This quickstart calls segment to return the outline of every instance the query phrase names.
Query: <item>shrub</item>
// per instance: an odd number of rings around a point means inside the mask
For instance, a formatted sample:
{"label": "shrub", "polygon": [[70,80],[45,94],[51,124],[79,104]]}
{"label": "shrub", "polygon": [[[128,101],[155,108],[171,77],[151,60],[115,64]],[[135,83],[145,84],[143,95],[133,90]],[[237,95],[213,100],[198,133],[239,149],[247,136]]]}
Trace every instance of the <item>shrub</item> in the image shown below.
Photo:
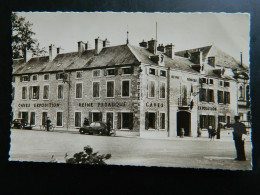
{"label": "shrub", "polygon": [[97,152],[93,153],[93,150],[89,145],[84,147],[84,151],[83,152],[75,153],[72,158],[67,158],[67,152],[65,155],[65,159],[66,163],[76,164],[80,164],[97,165],[106,165],[105,160],[107,160],[111,158],[111,154],[105,154],[107,155],[101,154],[101,155]]}

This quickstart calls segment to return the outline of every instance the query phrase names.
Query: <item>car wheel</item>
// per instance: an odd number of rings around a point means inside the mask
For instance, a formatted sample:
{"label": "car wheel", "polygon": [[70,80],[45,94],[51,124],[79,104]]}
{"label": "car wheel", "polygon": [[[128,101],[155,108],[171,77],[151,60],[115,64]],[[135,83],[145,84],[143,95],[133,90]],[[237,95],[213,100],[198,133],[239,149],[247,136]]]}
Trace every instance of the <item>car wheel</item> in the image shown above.
{"label": "car wheel", "polygon": [[84,130],[82,129],[79,130],[80,134],[84,134]]}

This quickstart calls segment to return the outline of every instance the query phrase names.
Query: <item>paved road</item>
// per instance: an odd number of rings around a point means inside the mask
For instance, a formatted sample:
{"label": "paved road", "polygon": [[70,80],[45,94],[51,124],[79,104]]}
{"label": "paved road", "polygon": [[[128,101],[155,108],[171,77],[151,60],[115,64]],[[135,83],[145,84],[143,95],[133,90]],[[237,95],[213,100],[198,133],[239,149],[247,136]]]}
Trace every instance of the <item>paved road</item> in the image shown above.
{"label": "paved road", "polygon": [[247,141],[245,145],[247,161],[237,161],[233,160],[235,156],[235,150],[232,138],[230,136],[230,141],[226,140],[220,140],[210,141],[207,139],[202,140],[190,139],[168,139],[164,140],[160,139],[129,138],[130,137],[113,137],[89,135],[84,135],[68,132],[51,132],[27,130],[15,130],[13,129],[11,133],[11,139],[10,160],[25,161],[50,162],[52,154],[60,162],[64,162],[64,154],[67,153],[71,156],[75,153],[83,150],[84,146],[89,145],[93,147],[94,151],[98,151],[102,154],[111,153],[113,157],[106,162],[110,164],[124,165],[151,166],[178,167],[201,168],[220,169],[243,170],[251,170],[251,142]]}

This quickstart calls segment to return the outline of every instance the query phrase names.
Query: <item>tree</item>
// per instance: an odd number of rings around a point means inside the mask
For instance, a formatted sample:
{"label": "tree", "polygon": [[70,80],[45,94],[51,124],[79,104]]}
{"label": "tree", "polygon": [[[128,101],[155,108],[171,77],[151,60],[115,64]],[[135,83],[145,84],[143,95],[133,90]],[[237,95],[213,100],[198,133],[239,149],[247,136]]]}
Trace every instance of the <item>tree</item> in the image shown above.
{"label": "tree", "polygon": [[37,39],[36,39],[32,37],[36,34],[32,31],[32,28],[31,28],[33,24],[28,21],[26,21],[24,17],[18,17],[16,13],[12,13],[11,17],[12,27],[12,42],[13,58],[25,58],[26,56],[26,50],[31,50],[33,54],[39,56],[39,55],[43,55],[46,53],[45,48],[40,48]]}

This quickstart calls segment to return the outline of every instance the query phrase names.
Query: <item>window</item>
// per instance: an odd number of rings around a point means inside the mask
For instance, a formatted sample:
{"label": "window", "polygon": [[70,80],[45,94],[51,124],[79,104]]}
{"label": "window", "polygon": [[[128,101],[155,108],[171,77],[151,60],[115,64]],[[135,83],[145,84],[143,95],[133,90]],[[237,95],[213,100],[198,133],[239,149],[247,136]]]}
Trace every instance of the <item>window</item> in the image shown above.
{"label": "window", "polygon": [[222,91],[218,91],[218,103],[224,103],[224,92]]}
{"label": "window", "polygon": [[160,129],[165,129],[165,113],[160,113]]}
{"label": "window", "polygon": [[154,81],[150,81],[149,84],[149,97],[155,97],[155,82]]}
{"label": "window", "polygon": [[149,74],[151,75],[155,75],[155,69],[151,68],[149,70]]}
{"label": "window", "polygon": [[212,85],[214,84],[214,80],[213,79],[209,79],[209,84]]}
{"label": "window", "polygon": [[107,97],[114,97],[114,81],[107,81]]}
{"label": "window", "polygon": [[30,115],[30,125],[35,125],[35,121],[36,117],[35,116],[35,112],[31,112]]}
{"label": "window", "polygon": [[204,88],[200,88],[200,90],[199,97],[200,101],[206,101],[207,99],[206,95],[207,95],[206,93],[206,89]]}
{"label": "window", "polygon": [[123,81],[122,82],[122,97],[129,97],[130,95],[130,81],[129,80],[125,80]]}
{"label": "window", "polygon": [[21,82],[26,82],[30,81],[30,77],[27,75],[25,75],[21,77]]}
{"label": "window", "polygon": [[213,126],[211,127],[215,128],[215,116],[213,115],[200,115],[200,128],[205,128],[203,129],[210,127],[208,126]]}
{"label": "window", "polygon": [[56,74],[56,79],[59,80],[63,80],[64,78],[64,73],[62,72]]}
{"label": "window", "polygon": [[118,113],[117,124],[117,128],[120,129],[127,129],[132,130],[133,128],[133,113],[123,112],[122,113],[120,112]]}
{"label": "window", "polygon": [[12,76],[12,82],[15,83],[15,76]]}
{"label": "window", "polygon": [[[226,121],[225,118],[226,120],[225,116],[223,116],[219,115],[218,118],[218,122],[225,122]],[[222,129],[224,126],[220,124],[219,124]]]}
{"label": "window", "polygon": [[63,113],[61,112],[57,112],[57,115],[56,126],[62,127],[63,125]]}
{"label": "window", "polygon": [[92,122],[101,121],[102,121],[102,112],[95,112],[91,113],[90,111],[90,117],[88,118],[92,119]]}
{"label": "window", "polygon": [[38,86],[32,86],[31,85],[30,90],[29,97],[30,95],[29,99],[39,99],[39,95],[40,87]]}
{"label": "window", "polygon": [[146,112],[145,115],[145,129],[154,129],[158,128],[156,126],[157,122],[156,118],[157,120],[156,113],[154,112]]}
{"label": "window", "polygon": [[239,93],[238,91],[239,95],[239,99],[242,100],[243,98],[243,87],[241,85],[239,88]]}
{"label": "window", "polygon": [[42,125],[46,125],[45,124],[47,120],[47,117],[48,113],[46,112],[42,112]]}
{"label": "window", "polygon": [[200,83],[203,84],[201,83],[206,84],[208,83],[208,80],[205,78],[200,78]]}
{"label": "window", "polygon": [[227,124],[230,124],[231,120],[230,122],[230,116],[227,116]]}
{"label": "window", "polygon": [[214,102],[214,90],[212,89],[208,89],[208,101],[210,102]]}
{"label": "window", "polygon": [[23,100],[27,99],[27,87],[22,87],[22,98]]}
{"label": "window", "polygon": [[160,83],[160,98],[164,99],[165,97],[165,90],[166,92],[165,87],[165,83]]}
{"label": "window", "polygon": [[166,71],[162,70],[160,70],[160,76],[165,77],[166,77]]}
{"label": "window", "polygon": [[125,68],[121,69],[123,70],[123,74],[133,74],[133,69],[129,67],[130,68]]}
{"label": "window", "polygon": [[49,85],[44,85],[43,88],[43,99],[47,100],[48,98],[49,100]]}
{"label": "window", "polygon": [[208,57],[208,64],[214,66],[215,66],[215,57]]}
{"label": "window", "polygon": [[93,77],[100,77],[100,70],[93,70]]}
{"label": "window", "polygon": [[81,127],[81,112],[75,112],[75,127]]}
{"label": "window", "polygon": [[76,73],[76,77],[77,79],[81,79],[82,77],[82,71],[77,71]]}
{"label": "window", "polygon": [[28,124],[28,112],[22,111],[24,112],[19,112],[18,117],[19,118],[25,119],[25,120]]}
{"label": "window", "polygon": [[228,82],[224,82],[224,87],[229,87],[230,85],[230,83]]}
{"label": "window", "polygon": [[224,99],[225,103],[224,101],[225,104],[230,104],[230,92],[224,92]]}
{"label": "window", "polygon": [[63,85],[58,85],[58,99],[63,99],[64,97],[64,91],[63,93],[64,89],[63,91],[64,87]]}
{"label": "window", "polygon": [[248,84],[246,87],[246,100],[250,100],[250,90]]}
{"label": "window", "polygon": [[33,81],[37,81],[38,79],[38,75],[32,75],[32,79]]}
{"label": "window", "polygon": [[49,80],[50,76],[50,74],[44,74],[44,79],[45,81]]}
{"label": "window", "polygon": [[114,119],[113,118],[113,112],[107,112],[106,116],[106,120],[109,121],[110,121],[111,127],[112,130],[114,127],[113,123]]}
{"label": "window", "polygon": [[82,98],[82,83],[76,83],[76,98]]}
{"label": "window", "polygon": [[219,86],[223,86],[223,81],[219,81]]}
{"label": "window", "polygon": [[107,75],[115,75],[115,69],[108,69],[107,71]]}
{"label": "window", "polygon": [[100,85],[100,83],[98,82],[93,82],[93,97],[99,97]]}

